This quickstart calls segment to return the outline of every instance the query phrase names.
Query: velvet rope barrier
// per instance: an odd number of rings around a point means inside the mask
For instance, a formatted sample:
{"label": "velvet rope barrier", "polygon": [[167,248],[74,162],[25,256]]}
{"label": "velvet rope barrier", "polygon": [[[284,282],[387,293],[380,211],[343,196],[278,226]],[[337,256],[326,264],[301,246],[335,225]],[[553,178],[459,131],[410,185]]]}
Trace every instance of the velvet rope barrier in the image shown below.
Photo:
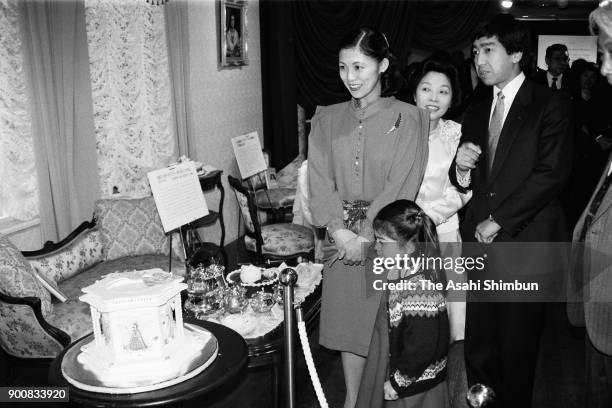
{"label": "velvet rope barrier", "polygon": [[285,336],[284,340],[285,360],[285,377],[287,382],[286,407],[291,408],[295,407],[294,348],[294,327],[295,323],[293,313],[294,308],[297,316],[297,325],[300,341],[311,381],[320,405],[323,408],[328,408],[328,404],[323,392],[313,359],[308,340],[306,325],[303,318],[303,313],[300,305],[294,306],[294,297],[293,288],[298,278],[297,272],[289,267],[281,271],[279,279],[280,283],[284,286],[284,316]]}
{"label": "velvet rope barrier", "polygon": [[300,341],[311,381],[321,408],[328,408],[328,404],[321,385],[314,363],[310,347],[305,323],[303,319],[303,315],[301,307],[296,308],[297,320],[297,324]]}

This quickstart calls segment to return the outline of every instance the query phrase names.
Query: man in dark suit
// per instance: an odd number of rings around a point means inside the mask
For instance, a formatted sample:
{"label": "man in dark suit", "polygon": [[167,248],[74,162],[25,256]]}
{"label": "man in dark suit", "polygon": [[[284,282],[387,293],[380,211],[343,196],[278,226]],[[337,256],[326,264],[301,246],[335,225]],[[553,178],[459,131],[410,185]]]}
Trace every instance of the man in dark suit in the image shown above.
{"label": "man in dark suit", "polygon": [[[522,73],[521,63],[530,43],[528,33],[511,15],[499,15],[475,32],[473,44],[474,61],[479,77],[490,88],[468,108],[462,124],[462,139],[453,164],[449,170],[450,181],[462,192],[473,191],[460,227],[466,246],[475,246],[468,241],[478,241],[488,252],[487,267],[482,271],[470,271],[469,279],[509,278],[517,259],[509,259],[499,243],[567,241],[567,231],[558,197],[567,180],[571,166],[570,113],[569,99],[563,94],[535,84]],[[468,293],[465,340],[466,367],[469,385],[480,383],[492,388],[497,395],[495,407],[531,407],[533,379],[544,312],[544,303],[508,302],[482,303]],[[536,271],[521,271],[543,284],[557,282],[562,271],[538,267]],[[527,244],[525,250],[535,245]]]}
{"label": "man in dark suit", "polygon": [[566,74],[569,70],[569,53],[566,45],[557,43],[551,45],[546,49],[545,60],[547,67],[547,71],[538,71],[533,79],[535,82],[555,90],[561,90],[565,92],[569,95],[573,92],[572,87],[571,78]]}
{"label": "man in dark suit", "polygon": [[[572,324],[579,326],[586,326],[587,335],[586,372],[587,396],[584,406],[591,408],[606,408],[612,406],[612,187],[612,154],[584,212],[575,227],[573,239],[574,244],[569,284],[568,316]],[[590,16],[591,31],[595,34],[599,33],[598,44],[602,56],[601,73],[608,82],[612,86],[612,2],[602,2],[599,8],[592,12]]]}

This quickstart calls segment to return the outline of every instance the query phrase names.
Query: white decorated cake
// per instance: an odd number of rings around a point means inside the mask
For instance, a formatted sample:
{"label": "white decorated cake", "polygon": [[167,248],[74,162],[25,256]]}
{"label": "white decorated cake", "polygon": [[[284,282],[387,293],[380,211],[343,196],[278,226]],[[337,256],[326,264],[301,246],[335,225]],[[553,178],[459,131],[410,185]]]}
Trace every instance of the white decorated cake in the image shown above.
{"label": "white decorated cake", "polygon": [[83,289],[84,294],[79,299],[90,304],[94,335],[93,341],[83,346],[77,358],[84,368],[94,373],[101,383],[108,387],[126,387],[160,383],[184,375],[192,363],[200,354],[212,336],[208,331],[185,330],[182,318],[180,292],[188,286],[181,282],[184,278],[156,269],[109,274],[89,287]]}

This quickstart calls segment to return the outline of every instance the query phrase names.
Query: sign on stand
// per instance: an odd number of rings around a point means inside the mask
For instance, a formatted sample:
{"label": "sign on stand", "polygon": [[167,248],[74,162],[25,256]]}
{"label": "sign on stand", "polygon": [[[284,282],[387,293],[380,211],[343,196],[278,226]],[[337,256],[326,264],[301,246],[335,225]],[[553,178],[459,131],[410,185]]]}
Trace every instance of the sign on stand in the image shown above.
{"label": "sign on stand", "polygon": [[153,195],[163,227],[165,232],[170,232],[207,215],[209,213],[202,189],[200,185],[194,162],[188,161],[150,172],[147,174]]}
{"label": "sign on stand", "polygon": [[257,132],[252,132],[247,134],[235,137],[231,139],[234,152],[242,179],[246,179],[257,174],[265,171],[268,167],[265,161],[259,138]]}

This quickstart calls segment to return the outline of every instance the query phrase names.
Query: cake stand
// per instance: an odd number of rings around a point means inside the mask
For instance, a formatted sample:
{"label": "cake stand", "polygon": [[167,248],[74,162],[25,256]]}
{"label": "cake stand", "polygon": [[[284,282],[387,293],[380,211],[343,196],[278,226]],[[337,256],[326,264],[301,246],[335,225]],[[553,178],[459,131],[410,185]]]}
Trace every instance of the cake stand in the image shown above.
{"label": "cake stand", "polygon": [[195,357],[178,373],[174,374],[169,378],[153,384],[141,383],[126,384],[126,387],[113,386],[109,386],[99,379],[93,372],[88,370],[78,361],[78,357],[81,352],[81,347],[91,342],[93,338],[92,334],[81,339],[66,352],[61,364],[61,372],[65,379],[71,384],[76,387],[90,392],[114,394],[131,394],[152,391],[171,386],[180,383],[197,375],[206,369],[209,365],[213,363],[218,353],[219,344],[215,336],[207,330],[195,325],[184,323],[185,330],[195,336],[204,334],[210,336],[207,342],[203,343],[199,354]]}

